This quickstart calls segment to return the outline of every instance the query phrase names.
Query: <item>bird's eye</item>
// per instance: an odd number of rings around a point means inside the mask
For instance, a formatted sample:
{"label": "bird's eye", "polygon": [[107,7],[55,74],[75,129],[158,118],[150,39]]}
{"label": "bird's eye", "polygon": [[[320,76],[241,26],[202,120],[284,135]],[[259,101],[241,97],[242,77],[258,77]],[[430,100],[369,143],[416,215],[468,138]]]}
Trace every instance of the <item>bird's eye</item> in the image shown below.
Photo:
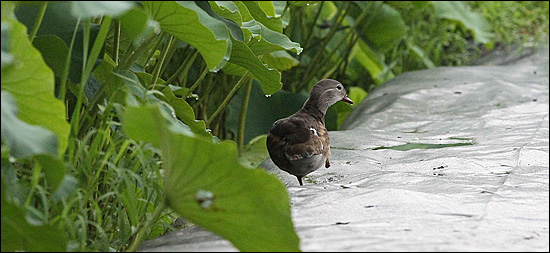
{"label": "bird's eye", "polygon": [[342,86],[338,85],[336,88],[339,90],[343,89],[342,88]]}

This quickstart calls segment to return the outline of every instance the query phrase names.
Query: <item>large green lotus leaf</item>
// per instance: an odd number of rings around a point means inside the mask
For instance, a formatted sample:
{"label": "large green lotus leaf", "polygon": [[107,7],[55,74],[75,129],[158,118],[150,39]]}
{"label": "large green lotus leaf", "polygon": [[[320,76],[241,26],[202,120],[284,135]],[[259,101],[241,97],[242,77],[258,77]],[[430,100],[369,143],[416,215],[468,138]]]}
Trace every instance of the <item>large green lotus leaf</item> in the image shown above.
{"label": "large green lotus leaf", "polygon": [[268,28],[261,23],[257,23],[260,28],[260,37],[254,38],[253,37],[247,45],[252,51],[256,55],[261,55],[272,52],[284,50],[289,50],[294,52],[299,55],[303,49],[299,43],[293,42],[285,35],[281,33],[276,32]]}
{"label": "large green lotus leaf", "polygon": [[132,139],[150,142],[161,149],[163,161],[166,199],[167,205],[187,219],[206,229],[210,230],[229,240],[241,251],[299,251],[299,241],[292,224],[289,199],[285,186],[274,176],[260,169],[251,169],[238,162],[236,146],[233,142],[223,142],[215,144],[204,138],[198,138],[191,134],[176,133],[174,122],[155,105],[145,105],[138,107],[128,107],[124,115],[122,126],[127,135]]}
{"label": "large green lotus leaf", "polygon": [[66,234],[55,226],[49,225],[34,226],[29,224],[25,218],[25,211],[18,206],[8,201],[6,197],[6,186],[4,180],[2,176],[1,183],[1,245],[1,252],[12,251],[24,251],[47,252],[54,251],[61,252],[67,250],[67,242]]}
{"label": "large green lotus leaf", "polygon": [[473,35],[476,42],[481,43],[486,43],[490,42],[493,36],[490,26],[486,19],[480,14],[473,12],[467,8],[467,4],[463,2],[457,1],[432,1],[434,7],[436,15],[442,18],[451,20],[459,23],[467,29],[471,30]]}
{"label": "large green lotus leaf", "polygon": [[262,89],[266,95],[272,94],[278,91],[282,87],[281,78],[281,73],[275,69],[271,69],[266,66],[262,62],[251,50],[244,42],[237,41],[232,39],[233,43],[233,48],[231,52],[231,56],[230,63],[238,65],[250,71],[253,78],[257,80],[261,83]]}
{"label": "large green lotus leaf", "polygon": [[[282,22],[280,17],[275,17],[273,6],[271,2],[265,3],[260,3],[260,1],[242,1],[248,10],[251,16],[257,21],[261,23],[270,29],[279,33],[283,32]],[[266,7],[271,3],[271,8]]]}
{"label": "large green lotus leaf", "polygon": [[63,154],[68,144],[68,137],[70,128],[65,116],[65,108],[62,102],[56,99],[54,95],[54,76],[52,71],[45,63],[38,50],[33,47],[27,37],[26,27],[15,20],[8,20],[12,28],[11,33],[10,53],[14,55],[14,64],[6,67],[2,69],[1,84],[1,89],[10,92],[16,101],[19,112],[18,117],[25,122],[29,124],[42,126],[51,131],[57,136],[58,144],[58,155]]}
{"label": "large green lotus leaf", "polygon": [[89,18],[97,17],[107,15],[115,17],[127,11],[133,7],[135,3],[131,1],[71,1],[71,11],[72,15],[76,17]]}
{"label": "large green lotus leaf", "polygon": [[56,156],[58,151],[57,138],[54,133],[40,126],[29,125],[17,117],[17,106],[13,97],[6,91],[1,91],[1,131],[2,141],[10,147],[10,154],[16,158],[24,158],[39,154],[48,154]]}
{"label": "large green lotus leaf", "polygon": [[[363,40],[372,42],[380,51],[385,52],[393,48],[396,44],[400,42],[405,35],[407,27],[402,18],[400,12],[389,5],[381,2],[373,4],[371,8],[368,11],[367,15],[363,21],[364,24],[366,20],[371,19],[371,21],[366,25],[361,24],[356,28],[359,34],[364,34]],[[362,9],[372,5],[366,4],[367,5],[361,4]]]}
{"label": "large green lotus leaf", "polygon": [[146,10],[154,20],[160,23],[161,29],[177,38],[182,40],[196,48],[200,52],[207,64],[210,71],[217,71],[222,68],[229,59],[232,46],[229,31],[225,23],[210,16],[193,2],[179,1],[181,2],[165,1],[145,1],[143,4]]}

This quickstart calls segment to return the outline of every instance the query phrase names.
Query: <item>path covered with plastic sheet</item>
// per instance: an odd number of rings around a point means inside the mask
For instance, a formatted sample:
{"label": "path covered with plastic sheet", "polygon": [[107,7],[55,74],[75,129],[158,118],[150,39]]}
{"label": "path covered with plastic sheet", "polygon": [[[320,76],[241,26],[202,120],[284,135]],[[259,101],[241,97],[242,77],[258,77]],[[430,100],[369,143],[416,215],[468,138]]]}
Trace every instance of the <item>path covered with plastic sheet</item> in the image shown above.
{"label": "path covered with plastic sheet", "polygon": [[[296,178],[276,169],[271,161],[267,160],[261,165],[278,175],[287,185],[291,200],[293,220],[304,251],[549,251],[549,65],[548,48],[526,57],[505,62],[496,60],[500,65],[485,64],[480,66],[444,67],[402,74],[376,89],[354,110],[340,131],[331,131],[331,167],[320,169],[306,177],[304,186],[298,186]],[[142,244],[142,251],[236,251],[229,242],[199,228],[195,227],[174,232]]]}

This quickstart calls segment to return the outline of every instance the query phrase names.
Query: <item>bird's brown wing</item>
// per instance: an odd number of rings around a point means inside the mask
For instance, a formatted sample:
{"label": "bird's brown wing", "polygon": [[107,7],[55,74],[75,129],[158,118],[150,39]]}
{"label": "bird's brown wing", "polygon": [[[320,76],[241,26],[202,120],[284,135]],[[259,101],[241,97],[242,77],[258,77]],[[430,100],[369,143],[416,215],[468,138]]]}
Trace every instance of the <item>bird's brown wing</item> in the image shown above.
{"label": "bird's brown wing", "polygon": [[311,123],[308,123],[306,119],[298,117],[289,117],[275,122],[268,136],[268,140],[267,145],[271,155],[272,149],[276,149],[284,151],[285,157],[290,160],[296,160],[309,157],[320,154],[326,154],[328,150],[328,134],[325,128],[322,126],[313,127]]}

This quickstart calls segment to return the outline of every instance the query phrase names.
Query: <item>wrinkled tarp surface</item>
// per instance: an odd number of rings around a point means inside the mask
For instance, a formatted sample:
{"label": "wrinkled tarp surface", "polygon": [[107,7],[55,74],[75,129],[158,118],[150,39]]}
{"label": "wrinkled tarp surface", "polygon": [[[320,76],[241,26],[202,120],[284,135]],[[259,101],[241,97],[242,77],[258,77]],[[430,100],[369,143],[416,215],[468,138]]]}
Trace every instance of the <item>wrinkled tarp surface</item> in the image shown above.
{"label": "wrinkled tarp surface", "polygon": [[[269,159],[260,165],[277,174],[287,186],[291,199],[293,221],[304,251],[549,251],[549,71],[548,48],[528,56],[513,60],[503,61],[502,56],[496,66],[486,62],[482,66],[444,67],[402,74],[376,89],[352,112],[340,131],[331,131],[331,167],[320,169],[306,177],[304,186],[299,186],[295,177],[277,169]],[[236,251],[228,241],[197,227],[168,234],[142,244],[142,251]],[[386,148],[397,146],[400,150]]]}

